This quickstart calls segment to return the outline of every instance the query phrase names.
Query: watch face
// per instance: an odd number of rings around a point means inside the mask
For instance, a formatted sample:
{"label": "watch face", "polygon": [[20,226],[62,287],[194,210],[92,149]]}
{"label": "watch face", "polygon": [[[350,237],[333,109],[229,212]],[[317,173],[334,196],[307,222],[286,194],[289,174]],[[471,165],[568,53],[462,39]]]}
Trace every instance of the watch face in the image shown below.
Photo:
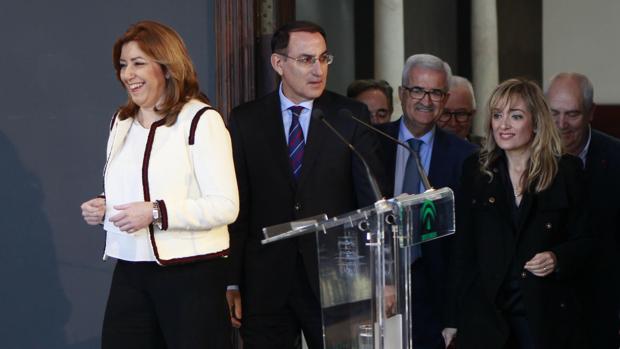
{"label": "watch face", "polygon": [[155,220],[159,219],[159,208],[157,203],[153,203],[153,219]]}

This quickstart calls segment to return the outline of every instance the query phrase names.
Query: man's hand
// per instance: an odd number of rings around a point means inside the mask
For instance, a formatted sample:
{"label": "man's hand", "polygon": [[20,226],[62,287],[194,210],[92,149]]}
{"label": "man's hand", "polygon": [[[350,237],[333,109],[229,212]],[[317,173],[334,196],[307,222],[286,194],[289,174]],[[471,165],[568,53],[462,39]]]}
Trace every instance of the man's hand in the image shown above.
{"label": "man's hand", "polygon": [[228,304],[231,321],[232,326],[236,328],[240,328],[241,326],[242,314],[241,295],[239,290],[226,290],[226,297]]}
{"label": "man's hand", "polygon": [[388,318],[393,316],[395,315],[397,311],[396,306],[396,291],[394,286],[392,285],[386,285],[384,289],[384,298],[385,310],[384,308],[385,313]]}

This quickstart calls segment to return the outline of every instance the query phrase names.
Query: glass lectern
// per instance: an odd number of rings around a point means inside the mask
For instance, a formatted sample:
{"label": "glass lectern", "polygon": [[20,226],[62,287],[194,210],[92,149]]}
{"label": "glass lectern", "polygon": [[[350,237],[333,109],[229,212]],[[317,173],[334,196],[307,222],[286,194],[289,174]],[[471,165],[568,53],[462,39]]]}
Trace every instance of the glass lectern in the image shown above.
{"label": "glass lectern", "polygon": [[323,336],[326,349],[413,349],[411,338],[412,328],[410,303],[411,288],[416,286],[411,284],[410,266],[420,244],[449,235],[454,233],[454,195],[450,188],[442,188],[415,195],[404,195],[388,200],[379,201],[375,205],[332,218],[322,215],[280,225],[264,228],[264,244],[309,233],[316,233],[323,327]]}

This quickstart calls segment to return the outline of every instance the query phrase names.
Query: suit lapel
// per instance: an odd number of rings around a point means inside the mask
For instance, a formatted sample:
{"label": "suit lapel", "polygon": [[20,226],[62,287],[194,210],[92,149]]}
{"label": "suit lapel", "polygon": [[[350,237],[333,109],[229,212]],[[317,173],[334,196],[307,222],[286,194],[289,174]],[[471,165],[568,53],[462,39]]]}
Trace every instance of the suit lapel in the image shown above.
{"label": "suit lapel", "polygon": [[433,144],[432,154],[429,166],[429,171],[428,176],[432,186],[436,188],[445,186],[449,181],[448,177],[451,172],[449,166],[451,166],[451,162],[447,160],[452,156],[449,153],[446,145],[445,134],[439,127],[435,127],[435,138]]}
{"label": "suit lapel", "polygon": [[[394,197],[395,178],[396,158],[397,150],[399,146],[395,143],[387,138],[381,137],[381,142],[383,142],[385,151],[384,152],[385,160],[385,164],[388,164],[386,171],[389,186],[388,188]],[[388,124],[385,130],[389,135],[397,139],[398,139],[399,135],[400,123],[400,118],[398,120]]]}
{"label": "suit lapel", "polygon": [[[396,157],[398,146],[391,140],[383,136],[379,136],[380,148],[380,155],[383,161],[386,178],[386,188],[389,192],[385,193],[390,196],[394,196]],[[398,139],[400,127],[400,117],[398,120],[385,124],[377,125],[378,129],[395,138]]]}
{"label": "suit lapel", "polygon": [[[329,135],[330,131],[323,125],[321,121],[311,117],[309,125],[309,130],[304,149],[304,155],[301,172],[298,184],[298,188],[302,186],[311,172],[316,163],[316,161],[322,150],[325,138]],[[330,111],[327,99],[324,92],[324,94],[315,100],[313,104],[313,108],[318,108],[325,112],[325,116],[328,120]]]}
{"label": "suit lapel", "polygon": [[284,134],[285,133],[279,97],[277,90],[271,97],[267,99],[265,107],[265,114],[266,114],[263,137],[265,142],[267,143],[277,163],[278,170],[283,171],[285,178],[288,178],[289,185],[294,189],[296,185],[292,172],[288,154],[288,148]]}
{"label": "suit lapel", "polygon": [[589,180],[591,181],[594,173],[602,173],[608,168],[607,150],[599,140],[597,135],[593,129],[592,131],[590,145],[586,157],[586,163],[585,172]]}

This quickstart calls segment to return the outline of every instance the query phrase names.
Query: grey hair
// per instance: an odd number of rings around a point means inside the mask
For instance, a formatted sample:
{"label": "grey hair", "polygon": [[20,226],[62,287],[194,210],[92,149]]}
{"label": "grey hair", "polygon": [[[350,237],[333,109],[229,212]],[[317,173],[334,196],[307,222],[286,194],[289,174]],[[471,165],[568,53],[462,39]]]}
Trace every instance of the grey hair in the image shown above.
{"label": "grey hair", "polygon": [[402,75],[402,85],[407,87],[410,69],[411,70],[416,67],[420,67],[429,69],[439,71],[444,73],[446,77],[446,81],[445,92],[447,92],[449,88],[449,84],[452,77],[452,73],[449,64],[445,62],[439,58],[433,55],[427,54],[416,54],[408,57],[404,65]]}
{"label": "grey hair", "polygon": [[545,95],[548,96],[549,89],[557,79],[562,78],[571,78],[577,80],[579,85],[582,96],[582,103],[583,111],[586,115],[591,112],[594,104],[593,99],[593,86],[591,82],[588,77],[582,74],[573,72],[562,72],[555,75],[551,78],[548,86],[545,91]]}
{"label": "grey hair", "polygon": [[453,89],[459,86],[465,86],[470,93],[472,105],[473,109],[476,109],[476,101],[472,84],[467,78],[461,76],[453,75],[451,79],[450,80],[450,89]]}

